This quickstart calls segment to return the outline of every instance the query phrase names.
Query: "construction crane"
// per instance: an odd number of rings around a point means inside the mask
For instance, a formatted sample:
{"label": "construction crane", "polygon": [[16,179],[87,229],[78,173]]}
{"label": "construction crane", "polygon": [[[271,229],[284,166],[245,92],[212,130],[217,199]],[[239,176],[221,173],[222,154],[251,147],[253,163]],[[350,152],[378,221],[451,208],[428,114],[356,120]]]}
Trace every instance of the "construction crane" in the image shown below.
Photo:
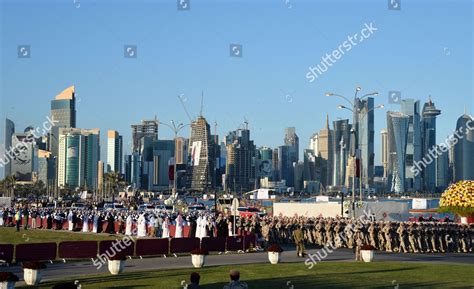
{"label": "construction crane", "polygon": [[184,95],[185,94],[180,94],[178,97],[178,98],[180,101],[185,112],[189,119],[190,123],[192,122],[192,119],[186,107],[183,99]]}

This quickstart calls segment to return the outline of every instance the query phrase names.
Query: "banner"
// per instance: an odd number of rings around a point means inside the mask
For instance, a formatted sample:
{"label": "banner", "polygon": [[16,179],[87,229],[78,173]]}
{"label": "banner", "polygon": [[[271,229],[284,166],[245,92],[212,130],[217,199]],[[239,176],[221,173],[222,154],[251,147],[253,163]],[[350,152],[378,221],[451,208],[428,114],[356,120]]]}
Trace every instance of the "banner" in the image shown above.
{"label": "banner", "polygon": [[194,141],[192,145],[191,156],[191,166],[199,166],[200,157],[202,144],[202,141]]}

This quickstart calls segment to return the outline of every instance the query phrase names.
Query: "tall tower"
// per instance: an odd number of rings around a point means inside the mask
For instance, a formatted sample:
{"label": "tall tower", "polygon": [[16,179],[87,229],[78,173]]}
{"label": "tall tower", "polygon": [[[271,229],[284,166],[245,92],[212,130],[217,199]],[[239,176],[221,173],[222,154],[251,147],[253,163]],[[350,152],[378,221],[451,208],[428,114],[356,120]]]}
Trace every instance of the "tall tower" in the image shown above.
{"label": "tall tower", "polygon": [[406,154],[405,172],[407,180],[407,191],[418,191],[422,189],[422,178],[421,174],[414,173],[411,169],[414,165],[416,163],[420,162],[422,158],[422,142],[420,112],[420,102],[412,99],[403,99],[401,102],[401,112],[409,117],[408,130]]}
{"label": "tall tower", "polygon": [[251,181],[255,176],[255,167],[253,166],[252,161],[256,155],[256,148],[253,141],[250,138],[250,131],[247,129],[240,129],[236,131],[236,139],[231,143],[227,145],[227,162],[226,166],[227,188],[231,188],[234,192],[238,191],[242,193],[248,191],[253,188],[253,184]]}
{"label": "tall tower", "polygon": [[189,152],[188,157],[190,160],[188,170],[188,187],[192,190],[204,191],[214,187],[213,178],[213,172],[215,165],[214,149],[212,144],[210,127],[206,120],[203,116],[201,116],[191,123],[191,136],[189,142]]}
{"label": "tall tower", "polygon": [[356,106],[359,111],[358,115],[359,117],[357,129],[358,135],[358,146],[360,150],[361,154],[362,169],[361,173],[362,183],[367,186],[373,184],[374,167],[374,97],[369,97],[366,99],[357,99]]}
{"label": "tall tower", "polygon": [[347,161],[348,161],[350,142],[350,134],[351,126],[348,119],[343,120],[338,120],[333,122],[334,129],[332,134],[333,154],[334,152],[333,161],[333,180],[332,185],[337,186],[344,186],[346,177],[345,177]]}
{"label": "tall tower", "polygon": [[324,187],[330,186],[332,184],[333,168],[333,156],[334,154],[332,141],[333,143],[332,131],[329,126],[329,118],[327,114],[326,119],[326,123],[325,128],[320,131],[318,135],[318,146],[321,156],[327,163],[325,171],[322,174],[322,179],[321,181]]}
{"label": "tall tower", "polygon": [[107,133],[107,172],[116,172],[122,175],[122,170],[123,148],[123,139],[121,135],[117,131],[113,130],[109,130]]}
{"label": "tall tower", "polygon": [[0,160],[3,164],[4,162],[4,177],[11,175],[11,159],[1,159],[4,157],[8,158],[9,157],[7,153],[7,152],[11,152],[12,140],[12,138],[15,132],[15,125],[13,121],[7,118],[5,120],[5,133],[4,137],[5,143],[5,155],[0,156]]}
{"label": "tall tower", "polygon": [[453,178],[455,182],[462,180],[474,180],[474,119],[470,116],[464,113],[457,121],[456,130],[465,136],[463,138],[459,138],[457,143],[455,143],[454,148],[454,174]]}
{"label": "tall tower", "polygon": [[61,128],[76,128],[76,118],[75,95],[75,86],[70,86],[57,95],[54,100],[51,101],[51,117],[55,124],[51,129],[49,140],[49,149],[54,156],[58,156],[59,130]]}
{"label": "tall tower", "polygon": [[388,149],[389,151],[388,178],[390,192],[401,193],[405,192],[407,188],[406,183],[406,169],[407,149],[409,130],[409,123],[410,117],[400,112],[387,112]]}
{"label": "tall tower", "polygon": [[[422,112],[421,130],[422,140],[422,157],[425,158],[429,154],[429,150],[436,148],[436,117],[441,114],[441,111],[437,109],[432,101],[430,95],[429,101],[424,104]],[[423,191],[435,192],[436,188],[436,161],[432,161],[427,163],[427,167],[423,169]]]}
{"label": "tall tower", "polygon": [[383,176],[386,181],[388,174],[388,166],[389,158],[388,139],[388,133],[386,129],[383,129],[381,132],[381,136],[382,140],[381,145],[381,156],[382,164],[384,169],[384,173]]}
{"label": "tall tower", "polygon": [[293,164],[298,163],[299,157],[299,138],[296,133],[295,127],[287,127],[285,130],[284,144],[288,147],[288,152],[289,156],[288,163],[288,167],[287,169],[288,173],[285,178],[289,187],[294,187],[294,168]]}

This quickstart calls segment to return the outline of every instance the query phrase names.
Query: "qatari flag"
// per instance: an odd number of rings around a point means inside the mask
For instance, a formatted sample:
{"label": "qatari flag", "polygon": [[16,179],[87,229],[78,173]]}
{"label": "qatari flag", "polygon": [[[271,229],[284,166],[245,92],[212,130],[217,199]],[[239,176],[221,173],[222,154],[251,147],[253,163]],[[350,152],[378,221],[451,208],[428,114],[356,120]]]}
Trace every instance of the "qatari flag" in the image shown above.
{"label": "qatari flag", "polygon": [[170,181],[174,181],[174,170],[175,158],[173,157],[171,157],[168,162],[169,169],[168,173],[169,179]]}

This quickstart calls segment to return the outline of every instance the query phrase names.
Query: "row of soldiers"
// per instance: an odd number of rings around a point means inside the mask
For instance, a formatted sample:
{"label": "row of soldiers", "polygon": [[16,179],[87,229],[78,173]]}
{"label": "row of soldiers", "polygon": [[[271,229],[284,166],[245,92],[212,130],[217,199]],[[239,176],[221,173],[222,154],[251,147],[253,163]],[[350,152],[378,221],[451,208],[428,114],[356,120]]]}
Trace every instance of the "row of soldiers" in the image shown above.
{"label": "row of soldiers", "polygon": [[293,233],[298,227],[302,230],[305,243],[322,246],[328,245],[337,248],[352,248],[362,245],[370,245],[378,250],[390,252],[412,252],[416,253],[439,252],[473,252],[474,225],[439,222],[396,222],[368,220],[355,220],[339,218],[312,218],[296,217],[292,218],[282,217],[268,217],[260,220],[260,224],[255,227],[255,220],[243,220],[243,228],[250,226],[257,234],[261,233],[261,237],[265,243],[293,243]]}

